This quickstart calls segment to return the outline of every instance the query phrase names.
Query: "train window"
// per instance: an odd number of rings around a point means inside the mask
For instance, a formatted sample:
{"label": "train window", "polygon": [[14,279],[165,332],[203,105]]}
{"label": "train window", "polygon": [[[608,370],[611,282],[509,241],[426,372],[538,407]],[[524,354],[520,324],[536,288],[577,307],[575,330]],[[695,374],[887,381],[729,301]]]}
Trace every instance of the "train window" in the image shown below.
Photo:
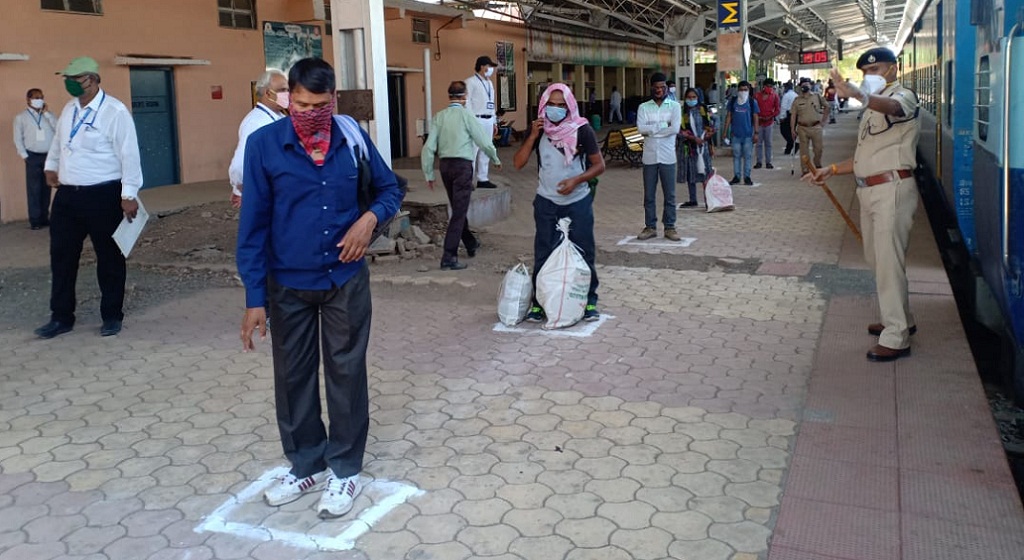
{"label": "train window", "polygon": [[953,83],[952,61],[947,61],[946,64],[944,86],[944,94],[942,99],[946,114],[947,126],[952,128],[952,115]]}
{"label": "train window", "polygon": [[978,65],[976,94],[977,122],[977,127],[978,138],[982,141],[987,141],[989,128],[989,106],[991,102],[990,79],[990,61],[988,56],[982,56]]}

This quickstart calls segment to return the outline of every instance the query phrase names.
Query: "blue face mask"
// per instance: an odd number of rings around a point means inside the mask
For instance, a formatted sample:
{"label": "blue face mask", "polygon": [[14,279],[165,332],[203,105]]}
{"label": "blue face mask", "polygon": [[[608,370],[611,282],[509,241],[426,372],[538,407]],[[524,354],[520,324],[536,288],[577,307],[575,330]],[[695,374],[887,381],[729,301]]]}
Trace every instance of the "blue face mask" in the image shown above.
{"label": "blue face mask", "polygon": [[689,99],[685,100],[686,105],[690,107],[694,107],[698,105],[698,100],[696,99]]}
{"label": "blue face mask", "polygon": [[555,123],[560,122],[566,118],[567,114],[567,109],[565,108],[553,106],[545,106],[545,115],[549,121]]}

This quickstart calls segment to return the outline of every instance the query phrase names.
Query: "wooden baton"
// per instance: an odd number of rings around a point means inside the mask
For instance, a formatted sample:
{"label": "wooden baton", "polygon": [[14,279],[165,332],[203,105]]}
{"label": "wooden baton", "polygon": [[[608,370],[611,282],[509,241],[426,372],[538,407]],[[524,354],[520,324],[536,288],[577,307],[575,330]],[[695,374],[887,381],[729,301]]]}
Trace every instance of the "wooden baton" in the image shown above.
{"label": "wooden baton", "polygon": [[[832,203],[841,215],[854,235],[859,241],[864,242],[860,231],[849,215],[837,199],[824,181],[819,184],[829,198]],[[807,156],[802,156],[801,159],[804,166],[809,170],[811,174],[815,174],[817,170]]]}

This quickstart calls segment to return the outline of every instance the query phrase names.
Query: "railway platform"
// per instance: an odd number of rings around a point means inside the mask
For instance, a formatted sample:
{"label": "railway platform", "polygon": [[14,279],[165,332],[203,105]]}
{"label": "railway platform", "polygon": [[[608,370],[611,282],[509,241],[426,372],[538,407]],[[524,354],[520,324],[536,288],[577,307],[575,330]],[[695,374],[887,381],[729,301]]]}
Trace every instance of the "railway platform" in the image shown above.
{"label": "railway platform", "polygon": [[[92,266],[87,258],[80,276],[80,314],[74,331],[48,341],[34,339],[31,329],[45,322],[48,290],[47,239],[19,223],[0,229],[0,560],[200,560],[240,558],[306,560],[599,560],[1017,560],[1024,554],[1024,515],[923,209],[917,214],[908,264],[917,328],[910,357],[886,364],[867,362],[864,352],[875,343],[864,328],[876,320],[872,282],[855,239],[822,191],[798,181],[790,158],[776,153],[773,170],[754,170],[755,186],[734,186],[736,211],[712,214],[681,207],[677,225],[683,241],[635,240],[643,225],[640,170],[615,165],[602,177],[595,203],[601,321],[554,332],[497,326],[494,297],[503,271],[532,254],[534,166],[511,170],[512,147],[500,150],[505,167],[491,178],[512,193],[511,217],[481,230],[484,247],[465,272],[441,272],[432,259],[372,264],[374,321],[369,357],[371,424],[364,469],[366,487],[349,516],[326,522],[315,517],[315,493],[276,509],[260,502],[259,491],[285,467],[275,423],[269,343],[244,354],[237,336],[244,295],[237,285],[168,279],[181,273],[174,263],[154,263],[144,248],[129,266],[131,293],[122,334],[101,339]],[[856,123],[851,114],[826,130],[826,163],[853,153]],[[196,203],[188,188],[164,187],[151,198],[176,208]],[[855,184],[846,176],[829,184],[856,221]],[[714,164],[731,178],[731,158],[720,156]],[[214,215],[229,211],[213,202],[197,209]],[[677,186],[678,203],[685,202],[685,185]]]}

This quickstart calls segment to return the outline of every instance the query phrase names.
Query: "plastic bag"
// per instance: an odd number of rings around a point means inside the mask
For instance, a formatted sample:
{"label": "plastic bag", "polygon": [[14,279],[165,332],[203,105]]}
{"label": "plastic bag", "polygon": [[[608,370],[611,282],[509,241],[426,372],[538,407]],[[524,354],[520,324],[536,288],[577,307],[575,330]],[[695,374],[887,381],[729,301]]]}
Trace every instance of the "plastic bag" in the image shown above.
{"label": "plastic bag", "polygon": [[710,213],[723,211],[734,210],[733,196],[731,186],[727,180],[716,172],[708,181],[705,188],[705,198],[707,206],[707,212]]}
{"label": "plastic bag", "polygon": [[546,330],[570,326],[582,319],[586,307],[591,277],[591,272],[579,249],[570,241],[568,236],[571,219],[563,218],[558,221],[557,229],[562,233],[562,240],[549,257],[538,273],[536,281],[537,300],[543,308],[547,317]]}
{"label": "plastic bag", "polygon": [[533,292],[532,279],[529,271],[525,264],[519,263],[507,272],[502,283],[499,288],[498,299],[498,316],[501,323],[507,326],[513,326],[523,321],[528,313],[531,306]]}

